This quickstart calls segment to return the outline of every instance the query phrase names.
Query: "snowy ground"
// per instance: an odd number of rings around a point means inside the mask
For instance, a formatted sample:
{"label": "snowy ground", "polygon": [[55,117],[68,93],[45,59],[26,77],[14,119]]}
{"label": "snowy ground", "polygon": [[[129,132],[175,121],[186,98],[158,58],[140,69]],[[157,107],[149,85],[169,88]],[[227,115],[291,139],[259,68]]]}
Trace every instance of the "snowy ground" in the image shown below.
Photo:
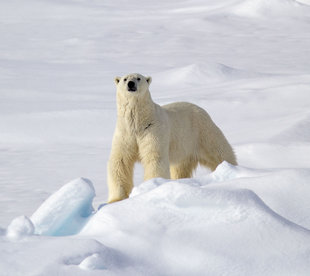
{"label": "snowy ground", "polygon": [[[103,1],[70,0],[54,1],[49,0],[9,1],[0,0],[0,235],[0,275],[306,275],[310,274],[310,78],[310,2],[287,0],[202,0],[138,1],[111,0]],[[240,166],[234,168],[225,162],[213,173],[199,167],[195,178],[177,181],[157,179],[142,183],[142,170],[138,165],[135,176],[135,189],[130,199],[97,209],[107,199],[106,168],[116,117],[114,76],[135,72],[153,76],[151,91],[155,103],[163,104],[178,101],[190,101],[206,109],[234,147]]]}

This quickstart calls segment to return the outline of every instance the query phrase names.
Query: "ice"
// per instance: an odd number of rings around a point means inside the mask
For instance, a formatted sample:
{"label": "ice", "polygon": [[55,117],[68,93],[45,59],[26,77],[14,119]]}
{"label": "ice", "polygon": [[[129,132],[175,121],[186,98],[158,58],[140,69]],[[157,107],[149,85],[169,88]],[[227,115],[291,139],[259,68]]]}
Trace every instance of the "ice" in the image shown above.
{"label": "ice", "polygon": [[87,217],[93,212],[92,202],[95,195],[95,191],[91,182],[87,179],[83,178],[79,178],[70,182],[49,197],[34,213],[31,217],[31,220],[35,227],[35,233],[42,235],[50,235],[54,236],[61,235],[69,235],[76,234],[87,220]]}

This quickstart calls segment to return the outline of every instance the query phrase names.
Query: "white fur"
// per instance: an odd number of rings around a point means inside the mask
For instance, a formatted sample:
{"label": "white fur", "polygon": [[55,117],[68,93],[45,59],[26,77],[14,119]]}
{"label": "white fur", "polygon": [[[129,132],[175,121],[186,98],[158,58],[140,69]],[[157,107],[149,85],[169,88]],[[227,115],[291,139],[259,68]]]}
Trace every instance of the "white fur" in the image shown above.
{"label": "white fur", "polygon": [[[109,202],[119,201],[128,197],[133,187],[133,170],[135,162],[141,162],[144,168],[144,179],[146,180],[157,177],[177,179],[182,178],[190,178],[198,163],[213,170],[224,160],[236,166],[237,162],[232,148],[221,131],[214,123],[205,110],[191,103],[181,102],[160,106],[153,102],[149,90],[151,78],[136,74],[131,74],[123,77],[116,77],[115,82],[117,86],[117,108],[118,114],[117,123],[113,139],[111,155],[108,164],[108,172]],[[134,92],[128,91],[128,81],[133,81],[138,89]]]}

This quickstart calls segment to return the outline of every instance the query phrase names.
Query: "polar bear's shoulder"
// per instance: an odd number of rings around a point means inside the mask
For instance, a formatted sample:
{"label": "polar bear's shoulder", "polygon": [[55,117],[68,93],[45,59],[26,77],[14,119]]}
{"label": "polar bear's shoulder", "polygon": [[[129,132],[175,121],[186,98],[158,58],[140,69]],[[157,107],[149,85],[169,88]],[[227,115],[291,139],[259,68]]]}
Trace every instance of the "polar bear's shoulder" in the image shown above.
{"label": "polar bear's shoulder", "polygon": [[161,106],[166,109],[171,109],[188,108],[192,109],[191,108],[199,107],[194,104],[187,102],[176,102],[168,104]]}
{"label": "polar bear's shoulder", "polygon": [[187,102],[174,102],[176,103],[166,104],[168,105],[163,105],[162,108],[168,111],[175,112],[190,112],[194,111],[205,112],[205,110],[198,106],[194,104]]}

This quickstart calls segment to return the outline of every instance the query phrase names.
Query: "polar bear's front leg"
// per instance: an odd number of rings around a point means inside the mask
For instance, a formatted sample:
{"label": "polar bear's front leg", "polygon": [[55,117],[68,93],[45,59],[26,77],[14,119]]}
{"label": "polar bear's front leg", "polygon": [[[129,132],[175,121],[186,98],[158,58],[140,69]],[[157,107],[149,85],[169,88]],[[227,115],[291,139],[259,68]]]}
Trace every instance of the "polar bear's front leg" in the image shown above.
{"label": "polar bear's front leg", "polygon": [[128,152],[128,147],[125,148],[122,144],[114,143],[108,164],[108,185],[109,193],[108,204],[113,202],[122,200],[129,197],[133,187],[133,172],[135,160],[135,156],[132,152]]}
{"label": "polar bear's front leg", "polygon": [[144,180],[148,180],[150,179],[159,177],[168,179],[170,178],[169,159],[169,144],[162,141],[159,141],[161,138],[164,139],[164,137],[159,138],[150,136],[142,142],[139,146],[141,162],[144,168]]}
{"label": "polar bear's front leg", "polygon": [[169,160],[167,156],[159,156],[157,157],[153,157],[142,160],[142,164],[144,168],[144,180],[148,180],[154,178],[160,177],[161,178],[170,179]]}

